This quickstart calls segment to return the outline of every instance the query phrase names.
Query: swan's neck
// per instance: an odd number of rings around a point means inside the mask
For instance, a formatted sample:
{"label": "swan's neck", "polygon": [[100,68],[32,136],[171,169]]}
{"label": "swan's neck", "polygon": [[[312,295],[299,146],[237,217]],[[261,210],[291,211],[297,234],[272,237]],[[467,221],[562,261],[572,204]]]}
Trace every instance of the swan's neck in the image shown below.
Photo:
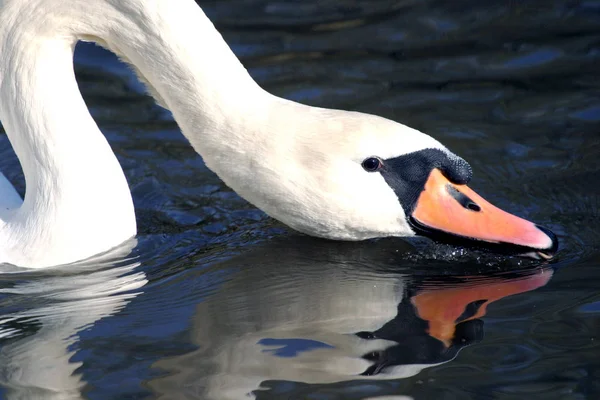
{"label": "swan's neck", "polygon": [[72,262],[112,248],[135,234],[135,217],[130,193],[123,173],[110,147],[92,119],[79,93],[72,66],[72,54],[75,41],[64,38],[22,35],[17,34],[8,40],[3,36],[2,54],[11,54],[1,60],[0,117],[22,166],[26,183],[26,192],[23,203],[0,227],[0,261],[27,266],[38,266],[39,262],[50,265]]}
{"label": "swan's neck", "polygon": [[171,110],[180,127],[195,149],[205,156],[208,151],[217,148],[221,151],[231,146],[239,146],[238,141],[248,139],[248,127],[256,126],[266,114],[272,98],[255,83],[202,10],[191,0],[172,1],[168,0],[150,0],[141,11],[137,2],[113,0],[116,12],[115,19],[122,19],[127,16],[123,23],[125,29],[110,30],[102,37],[108,48],[123,56],[136,67],[142,78],[149,82],[151,91],[165,107]]}
{"label": "swan's neck", "polygon": [[226,155],[228,150],[244,148],[243,140],[248,141],[248,132],[242,132],[242,126],[253,126],[249,118],[260,119],[266,107],[267,97],[252,80],[206,17],[192,0],[150,0],[143,2],[135,0],[110,0],[94,2],[75,0],[71,2],[48,0],[8,1],[0,14],[0,86],[0,117],[22,166],[26,181],[26,193],[23,204],[9,219],[0,222],[0,255],[0,260],[30,266],[41,266],[72,262],[109,249],[135,234],[135,219],[132,201],[125,177],[110,147],[89,114],[76,84],[72,66],[73,48],[78,39],[93,38],[130,61],[150,84],[157,96],[173,113],[184,133],[199,152]]}

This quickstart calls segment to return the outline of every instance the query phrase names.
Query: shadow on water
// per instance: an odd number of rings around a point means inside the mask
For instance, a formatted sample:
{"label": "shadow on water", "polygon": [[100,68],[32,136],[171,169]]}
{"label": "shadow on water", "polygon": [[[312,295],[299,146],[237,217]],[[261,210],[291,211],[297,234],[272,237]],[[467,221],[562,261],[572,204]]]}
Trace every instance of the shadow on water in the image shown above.
{"label": "shadow on water", "polygon": [[[473,187],[494,204],[554,230],[562,247],[550,265],[416,240],[383,240],[360,243],[337,243],[305,238],[286,229],[235,195],[207,169],[179,132],[169,113],[155,105],[132,73],[111,54],[89,44],[79,44],[75,56],[76,76],[87,105],[118,156],[134,195],[139,231],[134,252],[71,269],[32,272],[0,271],[0,399],[112,399],[135,398],[190,399],[245,399],[249,393],[259,399],[444,399],[595,399],[600,397],[600,184],[600,78],[600,7],[597,1],[547,1],[335,0],[325,1],[207,0],[200,3],[257,81],[270,92],[309,104],[371,112],[400,121],[431,134],[471,163],[474,171]],[[0,168],[23,194],[23,174],[4,134],[0,134]]]}

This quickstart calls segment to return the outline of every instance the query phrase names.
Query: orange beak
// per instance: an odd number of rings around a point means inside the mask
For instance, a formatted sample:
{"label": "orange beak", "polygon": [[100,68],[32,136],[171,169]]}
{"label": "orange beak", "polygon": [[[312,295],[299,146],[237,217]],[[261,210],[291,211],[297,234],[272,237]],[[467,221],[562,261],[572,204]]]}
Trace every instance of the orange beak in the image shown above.
{"label": "orange beak", "polygon": [[500,249],[505,247],[525,253],[533,251],[543,258],[548,259],[556,252],[558,245],[557,237],[550,231],[533,223],[508,213],[494,206],[465,185],[458,185],[450,182],[439,169],[434,169],[430,174],[423,190],[418,199],[410,219],[415,230],[426,235],[441,236],[453,235],[458,239],[475,240],[484,243],[488,246]]}

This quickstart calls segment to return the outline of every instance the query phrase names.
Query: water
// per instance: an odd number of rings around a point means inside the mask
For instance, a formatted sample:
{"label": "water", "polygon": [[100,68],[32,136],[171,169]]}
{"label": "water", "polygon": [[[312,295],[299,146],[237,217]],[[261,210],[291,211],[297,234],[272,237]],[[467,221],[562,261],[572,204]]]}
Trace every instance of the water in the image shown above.
{"label": "water", "polygon": [[[85,100],[120,160],[133,191],[140,235],[107,257],[70,270],[2,273],[0,284],[0,399],[247,399],[249,392],[258,399],[595,399],[600,397],[600,184],[600,85],[600,1],[393,1],[389,0],[269,1],[204,1],[204,8],[261,85],[279,95],[310,104],[378,113],[428,132],[471,163],[475,173],[472,186],[495,204],[550,228],[560,236],[561,250],[551,263],[497,256],[418,240],[384,240],[361,243],[338,243],[308,238],[288,230],[236,196],[209,171],[180,134],[169,113],[154,105],[130,72],[111,55],[88,44],[77,47],[76,70]],[[4,135],[0,135],[0,168],[24,192],[21,171]]]}

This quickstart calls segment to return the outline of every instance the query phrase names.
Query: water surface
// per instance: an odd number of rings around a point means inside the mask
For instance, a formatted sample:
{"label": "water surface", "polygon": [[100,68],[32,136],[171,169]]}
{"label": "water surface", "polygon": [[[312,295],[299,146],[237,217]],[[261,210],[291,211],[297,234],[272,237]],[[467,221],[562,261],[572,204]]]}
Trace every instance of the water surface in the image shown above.
{"label": "water surface", "polygon": [[[200,3],[258,82],[276,94],[308,104],[372,112],[428,132],[471,163],[474,171],[473,187],[496,205],[553,229],[562,243],[557,258],[549,263],[499,256],[416,240],[390,239],[360,243],[340,243],[308,238],[274,222],[223,185],[185,141],[169,113],[154,104],[129,70],[108,52],[88,44],[78,46],[75,59],[77,77],[86,102],[121,162],[131,187],[137,211],[139,236],[104,259],[92,260],[78,269],[0,273],[0,398],[13,399],[341,399],[595,399],[600,397],[600,178],[600,1],[410,1],[372,0],[289,1],[233,0]],[[0,134],[0,169],[24,192],[21,170],[4,134]]]}

